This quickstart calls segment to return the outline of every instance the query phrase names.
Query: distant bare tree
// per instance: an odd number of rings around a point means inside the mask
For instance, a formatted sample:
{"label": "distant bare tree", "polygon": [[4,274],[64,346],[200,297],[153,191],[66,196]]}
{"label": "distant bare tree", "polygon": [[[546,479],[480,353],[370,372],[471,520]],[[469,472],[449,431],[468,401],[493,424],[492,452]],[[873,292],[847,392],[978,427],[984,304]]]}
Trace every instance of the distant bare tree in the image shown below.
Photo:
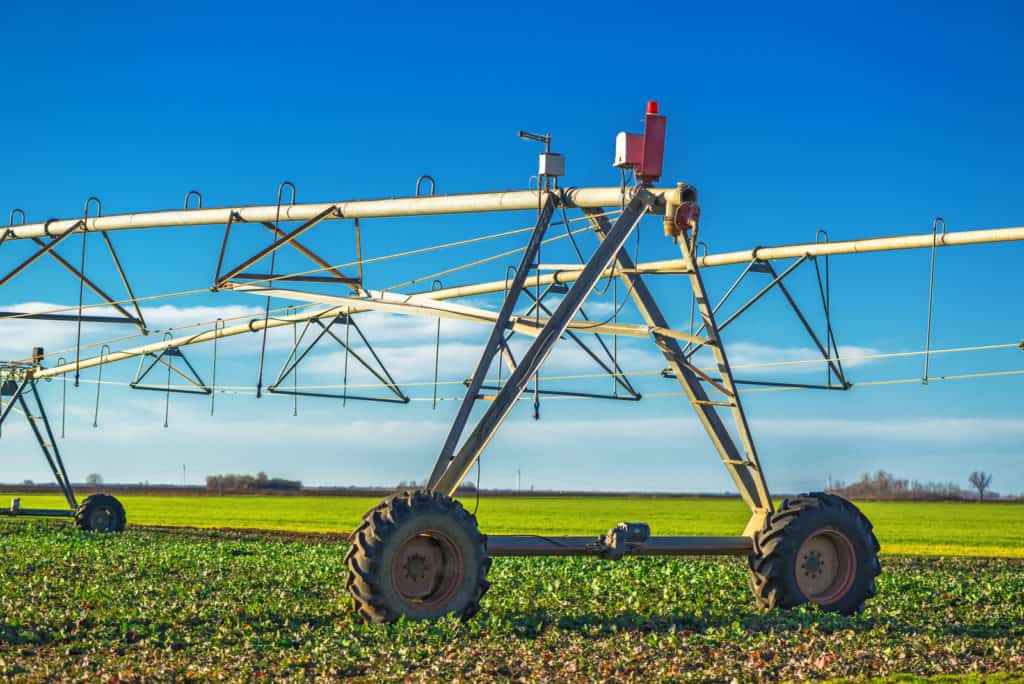
{"label": "distant bare tree", "polygon": [[991,483],[992,475],[981,471],[973,471],[968,478],[970,484],[976,489],[978,489],[979,501],[984,501],[984,493]]}
{"label": "distant bare tree", "polygon": [[101,474],[97,473],[90,473],[86,478],[86,483],[90,485],[103,485],[103,478]]}

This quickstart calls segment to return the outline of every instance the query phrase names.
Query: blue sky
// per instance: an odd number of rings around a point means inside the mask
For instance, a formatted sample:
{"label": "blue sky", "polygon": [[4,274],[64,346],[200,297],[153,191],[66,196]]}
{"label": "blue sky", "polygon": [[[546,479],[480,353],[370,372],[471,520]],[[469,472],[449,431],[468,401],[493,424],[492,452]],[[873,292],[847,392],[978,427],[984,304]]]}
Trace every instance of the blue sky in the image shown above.
{"label": "blue sky", "polygon": [[[548,132],[567,159],[569,185],[613,185],[619,177],[610,164],[616,131],[641,129],[644,101],[657,98],[669,120],[665,181],[689,181],[700,189],[703,236],[712,252],[812,240],[821,227],[835,239],[927,232],[937,214],[954,230],[1021,225],[1024,147],[1020,8],[1013,4],[742,5],[604,4],[499,7],[484,5],[175,3],[172,10],[150,5],[48,3],[45,9],[20,3],[3,8],[0,211],[22,206],[31,220],[79,215],[86,196],[101,196],[106,214],[180,206],[187,189],[201,189],[207,206],[272,203],[280,181],[294,181],[301,202],[410,194],[417,175],[432,173],[441,193],[524,188],[536,167],[537,146],[515,139],[518,128]],[[174,397],[165,431],[162,395],[102,385],[98,430],[93,428],[95,384],[70,392],[65,453],[74,478],[98,470],[110,481],[179,481],[183,462],[193,482],[212,472],[259,470],[320,484],[390,484],[426,474],[457,404],[388,406],[303,400],[296,418],[287,399],[221,396],[213,419],[204,400]],[[773,490],[792,493],[882,467],[911,479],[965,481],[972,468],[991,470],[996,491],[1024,492],[1024,420],[1020,408],[1021,375],[996,379],[856,388],[849,392],[750,394],[745,401]],[[539,423],[521,406],[485,454],[483,486],[512,486],[519,468],[526,486],[572,488],[727,491],[729,481],[683,399],[669,398],[638,402],[545,402]],[[834,321],[846,353],[914,351],[923,348],[929,254],[916,251],[833,259]],[[947,249],[938,254],[934,348],[1010,342],[1024,337],[1019,271],[1024,244]],[[209,285],[222,231],[214,228],[117,234],[113,236],[139,295]],[[365,223],[364,251],[373,256],[528,224],[528,214]],[[777,301],[768,300],[728,335],[736,363],[808,358],[809,344]],[[368,317],[365,328],[401,384],[432,379],[434,321]],[[77,303],[77,286],[51,266],[39,266],[0,289],[3,307]],[[161,326],[256,311],[263,300],[221,293],[166,301],[146,312]],[[368,267],[367,286],[381,287],[522,244],[522,235],[445,255]],[[13,424],[0,441],[0,480],[47,479],[23,427]],[[441,377],[458,380],[470,372],[484,330],[444,323]],[[5,323],[0,330],[0,356],[20,357],[37,341],[58,350],[74,339],[68,327]],[[1024,353],[1007,350],[935,357],[934,374],[1024,369]],[[252,387],[259,339],[247,336],[223,347],[218,383]],[[912,377],[921,373],[921,359],[853,364],[851,381]],[[353,259],[350,227],[338,223],[309,239],[336,263]],[[683,328],[690,302],[683,281],[666,279],[654,285],[674,324]],[[656,219],[641,230],[642,259],[675,257]],[[338,382],[338,356],[324,352],[303,371],[303,382]],[[647,371],[662,367],[648,345],[622,343],[626,370]],[[500,278],[509,260],[445,278],[445,285]],[[820,323],[810,271],[795,276],[794,290]],[[271,338],[270,375],[281,365],[292,332],[284,329]],[[94,239],[89,255],[96,277],[120,293]],[[578,356],[554,356],[550,374],[589,372]],[[720,268],[707,276],[712,293],[723,293],[737,270]],[[670,381],[640,375],[636,382],[647,394],[673,391]],[[237,260],[263,236],[242,232],[233,246]],[[210,373],[211,348],[189,351],[200,372]],[[0,247],[0,266],[11,266],[27,245]],[[45,389],[56,419],[61,413],[59,380]],[[135,365],[107,368],[106,380],[130,380]],[[86,339],[99,340],[129,331],[89,328]],[[595,315],[612,308],[607,296],[593,303]],[[428,397],[432,388],[412,384],[408,392]]]}

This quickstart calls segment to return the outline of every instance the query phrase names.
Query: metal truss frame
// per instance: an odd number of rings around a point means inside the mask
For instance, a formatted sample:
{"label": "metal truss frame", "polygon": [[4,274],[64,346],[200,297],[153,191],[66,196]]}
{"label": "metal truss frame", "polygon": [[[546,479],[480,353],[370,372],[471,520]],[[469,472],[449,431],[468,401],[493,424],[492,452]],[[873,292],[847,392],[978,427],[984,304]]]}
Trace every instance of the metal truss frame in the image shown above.
{"label": "metal truss frame", "polygon": [[[338,206],[331,205],[289,232],[285,232],[275,223],[267,221],[256,222],[272,233],[272,243],[243,260],[233,267],[223,271],[223,265],[233,225],[246,222],[238,212],[232,212],[226,224],[213,282],[213,291],[224,288],[232,279],[266,281],[271,286],[275,280],[288,281],[331,283],[340,283],[350,287],[357,292],[362,286],[361,277],[357,278],[350,277],[331,265],[314,251],[296,239],[324,220],[344,218]],[[247,270],[266,257],[275,255],[283,246],[290,246],[330,275],[317,276],[305,275],[275,275],[272,271],[268,273],[254,273]],[[358,236],[357,230],[357,251],[361,252]]]}
{"label": "metal truss frame", "polygon": [[[352,316],[344,313],[339,313],[326,324],[321,319],[311,319],[307,321],[301,335],[298,336],[276,379],[266,390],[271,393],[297,396],[323,398],[391,403],[409,403],[410,399],[400,388]],[[296,378],[299,365],[320,342],[329,337],[345,350],[345,382],[346,388],[341,394],[293,389],[283,387],[289,376]],[[353,359],[368,371],[392,393],[394,397],[378,397],[348,394],[347,389],[348,357]],[[351,346],[350,330],[355,331],[375,363],[376,367],[363,357]],[[313,324],[321,328],[312,340],[300,351],[305,335]],[[342,322],[347,327],[344,339],[335,334],[331,327]]]}
{"label": "metal truss frame", "polygon": [[[111,299],[54,251],[70,234],[117,230],[226,224],[212,287],[330,305],[326,309],[270,319],[269,312],[260,319],[110,353],[42,369],[38,359],[32,367],[0,366],[3,393],[14,398],[0,409],[0,425],[16,407],[29,418],[35,436],[70,505],[76,503],[34,382],[137,356],[153,359],[136,384],[160,363],[185,377],[172,361],[179,346],[261,331],[276,327],[304,322],[317,334],[308,345],[298,338],[270,391],[283,394],[404,403],[409,400],[388,373],[352,317],[357,312],[377,310],[471,320],[493,326],[427,483],[429,488],[452,496],[524,392],[586,396],[529,386],[560,339],[579,343],[588,333],[647,337],[658,347],[752,514],[741,537],[651,537],[637,525],[599,542],[592,537],[553,538],[491,536],[487,548],[493,554],[532,555],[594,553],[616,558],[624,550],[640,554],[746,553],[774,507],[737,386],[744,384],[842,389],[850,387],[840,360],[831,358],[838,344],[832,327],[827,265],[824,284],[817,273],[827,323],[824,335],[816,333],[784,282],[802,264],[828,255],[1024,240],[1024,227],[942,234],[941,244],[934,233],[829,243],[789,245],[697,256],[696,191],[682,184],[674,188],[567,188],[299,205],[273,206],[200,209],[60,221],[11,227],[0,237],[0,246],[13,239],[33,239],[39,251],[0,280],[0,286],[48,254],[112,305]],[[404,295],[363,290],[359,219],[537,209],[537,219],[513,278]],[[721,338],[723,332],[758,301],[777,287],[826,361],[827,382],[823,386],[736,379]],[[366,368],[374,370],[334,329],[340,322],[353,329],[382,368],[376,376],[395,395],[384,399],[303,391],[285,386],[315,345],[330,337]],[[540,265],[540,247],[556,209],[582,209],[601,242],[585,264]],[[354,219],[359,275],[352,279],[297,240],[323,221]],[[702,322],[696,333],[673,330],[645,281],[644,274],[685,274]],[[612,278],[622,282],[643,320],[644,326],[576,319],[599,281]],[[636,264],[623,246],[647,214],[664,215],[667,232],[679,246],[681,258]],[[227,270],[222,270],[233,224],[255,222],[271,233],[271,243]],[[731,264],[747,265],[738,280],[713,307],[704,284],[701,269]],[[770,282],[721,322],[717,314],[751,273],[767,274]],[[273,257],[288,245],[320,267],[310,273],[274,274]],[[629,399],[638,394],[621,371],[614,354],[606,363],[609,350],[598,335],[601,350],[588,350]],[[355,292],[351,297],[273,288],[276,280],[345,285]],[[505,291],[500,313],[440,301]],[[492,388],[484,384],[487,373],[499,353],[512,371],[506,383]],[[507,345],[512,331],[534,338],[520,360],[514,359]],[[710,374],[695,365],[694,357],[701,348],[712,352],[718,372]],[[474,407],[481,398],[490,402],[464,439]],[[268,255],[272,259],[269,274],[249,271]],[[526,316],[513,313],[524,294],[532,300]],[[127,288],[127,280],[110,240],[106,241]],[[603,208],[621,205],[621,212],[613,222]],[[563,295],[557,306],[547,306],[543,299],[552,294]],[[108,321],[81,315],[50,320]],[[288,231],[279,227],[280,220],[304,222]],[[28,412],[27,393],[35,396],[37,415]],[[195,372],[198,394],[210,391]],[[771,261],[795,259],[779,271]],[[22,318],[58,316],[17,314]],[[137,305],[135,322],[142,324]]]}
{"label": "metal truss frame", "polygon": [[[711,311],[716,315],[750,273],[763,273],[770,277],[770,282],[759,290],[718,325],[719,334],[737,320],[774,289],[778,289],[822,357],[827,369],[826,384],[797,383],[780,381],[766,381],[734,378],[734,384],[800,389],[847,390],[853,385],[847,379],[840,357],[831,355],[838,347],[831,317],[830,289],[822,282],[821,271],[817,266],[816,257],[804,255],[791,262],[780,274],[770,262],[752,259]],[[825,344],[819,337],[784,282],[785,278],[808,260],[815,264],[820,296],[825,316],[826,329],[824,334]],[[689,344],[683,351],[689,361],[700,349],[699,345]],[[672,368],[662,370],[662,376],[668,378],[676,377]],[[706,330],[703,323],[694,333],[699,334]],[[833,375],[839,383],[832,383]]]}
{"label": "metal truss frame", "polygon": [[[49,232],[48,226],[55,221],[47,221],[46,235],[52,237],[48,242],[39,237],[29,238],[39,249],[15,266],[0,278],[0,287],[6,284],[47,254],[81,283],[91,290],[121,315],[117,316],[84,315],[80,312],[76,315],[0,311],[0,319],[9,318],[44,320],[49,321],[132,324],[145,333],[147,329],[145,320],[121,261],[110,237],[105,231],[100,233],[134,310],[133,315],[91,279],[56,252],[56,247],[75,232],[81,232],[84,252],[84,242],[89,232],[84,218],[77,221],[56,235]],[[0,247],[14,232],[13,215],[20,212],[24,221],[24,212],[17,209],[11,212],[11,220],[0,239]],[[86,214],[91,202],[99,202],[91,197],[86,204]]]}
{"label": "metal truss frame", "polygon": [[[148,354],[141,356],[138,370],[135,378],[129,385],[132,389],[196,395],[210,395],[213,391],[211,387],[207,385],[182,350],[176,347],[169,347],[157,353]],[[148,384],[143,382],[158,364],[166,366],[168,372],[166,385]],[[194,387],[172,387],[170,383],[172,372],[185,380]],[[185,365],[191,375],[174,366],[174,358],[180,359]],[[144,363],[147,358],[152,358],[151,364],[144,367]]]}
{"label": "metal truss frame", "polygon": [[[543,389],[536,387],[527,387],[525,391],[536,396],[550,396],[616,400],[623,401],[638,401],[643,397],[632,384],[618,362],[617,354],[610,350],[606,342],[600,333],[591,333],[603,352],[604,358],[589,346],[580,334],[568,328],[565,332],[565,337],[569,339],[597,364],[599,368],[613,379],[613,392],[609,394]],[[546,286],[539,296],[528,287],[523,288],[522,292],[531,299],[529,309],[518,317],[526,320],[538,310],[550,318],[553,312],[543,301],[549,294],[567,294],[569,290],[565,285],[553,283]],[[508,343],[516,332],[513,328],[505,334],[500,342],[503,356],[512,371],[516,367]],[[480,387],[482,391],[496,392],[501,390],[499,365],[499,384],[495,385],[484,384]],[[591,321],[581,306],[579,313],[584,321]],[[468,387],[471,381],[468,379],[463,383]],[[625,394],[619,393],[620,388]]]}
{"label": "metal truss frame", "polygon": [[[527,387],[529,379],[542,364],[607,269],[615,262],[621,269],[616,275],[628,286],[628,292],[644,320],[657,347],[662,351],[752,514],[744,537],[759,529],[774,508],[726,354],[693,249],[696,224],[679,226],[679,242],[688,276],[703,321],[702,330],[706,336],[697,340],[698,345],[712,350],[722,377],[714,380],[694,366],[679,344],[679,336],[666,334],[668,322],[623,246],[644,215],[654,208],[657,199],[640,186],[612,225],[601,211],[585,211],[601,242],[570,289],[564,296],[514,370],[506,385],[501,388],[460,448],[456,449],[490,363],[502,346],[513,308],[525,286],[524,272],[535,263],[538,248],[557,200],[551,194],[539,217],[489,339],[451,429],[428,480],[428,488],[452,495]],[[695,201],[695,192],[684,186],[679,188],[680,201]],[[735,440],[720,412],[728,408],[739,443]],[[501,542],[523,550],[515,538],[503,538]],[[710,399],[705,383],[724,398]],[[674,216],[675,206],[666,207],[666,216]],[[693,342],[694,335],[681,335]]]}

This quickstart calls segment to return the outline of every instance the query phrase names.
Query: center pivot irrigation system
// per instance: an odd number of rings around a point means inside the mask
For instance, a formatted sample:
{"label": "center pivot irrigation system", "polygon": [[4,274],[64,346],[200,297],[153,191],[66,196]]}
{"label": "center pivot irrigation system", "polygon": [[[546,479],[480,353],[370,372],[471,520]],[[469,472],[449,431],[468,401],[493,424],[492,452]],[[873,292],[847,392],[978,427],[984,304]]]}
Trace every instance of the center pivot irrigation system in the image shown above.
{"label": "center pivot irrigation system", "polygon": [[[13,413],[24,415],[69,506],[65,510],[23,509],[16,500],[4,515],[74,517],[84,530],[117,531],[125,529],[125,510],[114,497],[99,493],[77,503],[37,383],[72,374],[77,387],[82,371],[137,357],[141,363],[132,388],[216,395],[216,353],[211,384],[206,383],[184,355],[184,347],[242,334],[262,335],[256,397],[267,393],[407,403],[410,399],[389,372],[356,322],[357,314],[373,311],[469,321],[491,326],[489,335],[425,487],[394,494],[369,511],[354,533],[346,560],[355,608],[368,621],[433,618],[452,613],[469,618],[479,609],[492,556],[590,555],[617,561],[627,555],[736,555],[749,557],[753,593],[761,607],[789,607],[809,602],[843,613],[856,613],[875,592],[879,546],[868,520],[853,504],[833,494],[813,493],[773,503],[741,400],[740,387],[849,389],[830,319],[829,255],[930,247],[946,246],[1024,240],[1024,227],[947,233],[938,222],[930,234],[836,242],[819,239],[811,243],[708,255],[698,238],[700,211],[694,186],[654,187],[662,172],[666,120],[653,102],[648,105],[644,134],[618,134],[614,163],[623,173],[620,187],[560,188],[565,158],[551,151],[551,138],[520,131],[520,137],[544,143],[535,190],[435,196],[432,177],[421,177],[414,197],[314,204],[296,204],[294,185],[282,183],[275,205],[203,209],[201,195],[190,191],[183,210],[103,216],[97,199],[87,202],[84,218],[31,223],[16,209],[0,242],[29,241],[34,252],[0,278],[0,287],[38,261],[52,259],[78,280],[79,306],[45,312],[0,312],[0,319],[64,321],[77,325],[73,360],[60,358],[48,366],[45,351],[37,347],[30,358],[0,364],[0,428]],[[542,396],[638,400],[640,395],[618,363],[616,337],[650,339],[668,362],[662,374],[678,382],[752,515],[741,535],[727,537],[653,536],[645,522],[622,523],[600,536],[482,535],[473,516],[453,496],[515,405],[531,393],[536,414]],[[266,296],[265,315],[234,325],[219,319],[204,329],[138,346],[83,355],[82,324],[129,324],[151,335],[138,302],[201,291],[136,298],[109,234],[113,231],[223,225],[225,230],[211,290]],[[435,280],[430,290],[408,293],[365,288],[359,223],[379,218],[536,210],[535,225],[517,232],[528,236],[526,246],[497,256],[521,255],[504,279],[445,287]],[[826,365],[828,382],[822,386],[735,378],[721,332],[770,291],[781,292]],[[287,382],[315,344],[338,344],[349,358],[369,371],[388,392],[383,398],[302,388]],[[611,395],[541,389],[540,369],[561,339],[579,346],[614,383]],[[316,227],[340,220],[353,221],[357,260],[343,265],[332,264],[298,239]],[[683,275],[692,293],[689,330],[673,329],[644,276],[663,274]],[[629,255],[626,243],[649,214],[662,219],[666,239],[679,247],[681,257],[643,263]],[[815,266],[826,324],[824,333],[816,332],[783,281],[797,268],[808,261]],[[583,305],[602,283],[624,287],[643,324],[619,322],[617,313],[603,321],[587,315]],[[118,301],[86,274],[86,239],[96,232],[103,240],[128,296]],[[264,386],[263,373],[268,329],[305,324],[276,380]],[[233,230],[247,223],[269,231],[270,244],[231,267],[224,267]],[[743,273],[716,305],[707,294],[702,269],[744,263]],[[768,279],[754,296],[721,321],[717,314],[745,277],[760,273]],[[572,244],[578,264],[543,263],[541,246],[563,238]],[[316,269],[275,274],[277,254],[287,246],[310,260]],[[449,301],[489,294],[503,294],[499,311]],[[77,234],[83,247],[77,267],[55,248]],[[95,293],[110,316],[90,313],[98,306],[82,304],[85,287]],[[284,315],[271,315],[270,297],[298,302]],[[586,257],[575,236],[586,232],[596,238],[596,247]],[[531,340],[517,359],[509,340],[516,333]],[[157,366],[167,371],[167,386],[146,379]],[[713,368],[698,367],[694,356],[700,351],[714,359]],[[363,342],[361,355],[352,343],[352,331]],[[171,388],[171,373],[188,383]],[[253,272],[254,267],[269,260],[269,271]],[[792,259],[780,272],[772,262]],[[424,181],[430,181],[430,195],[420,193]],[[499,380],[487,379],[493,363]],[[486,405],[472,422],[478,401]],[[474,238],[436,248],[474,243]],[[430,280],[435,273],[402,285]],[[583,212],[570,221],[567,211]]]}

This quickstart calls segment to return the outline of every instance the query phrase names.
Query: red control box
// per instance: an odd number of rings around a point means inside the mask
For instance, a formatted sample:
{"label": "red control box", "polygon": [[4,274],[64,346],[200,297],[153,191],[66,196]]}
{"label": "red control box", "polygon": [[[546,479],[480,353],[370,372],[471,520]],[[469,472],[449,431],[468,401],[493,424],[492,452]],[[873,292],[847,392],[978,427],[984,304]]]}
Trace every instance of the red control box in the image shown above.
{"label": "red control box", "polygon": [[621,132],[617,135],[614,166],[620,168],[632,168],[639,179],[645,182],[653,182],[659,179],[662,174],[666,128],[666,117],[658,113],[658,102],[648,101],[645,128],[643,135]]}

